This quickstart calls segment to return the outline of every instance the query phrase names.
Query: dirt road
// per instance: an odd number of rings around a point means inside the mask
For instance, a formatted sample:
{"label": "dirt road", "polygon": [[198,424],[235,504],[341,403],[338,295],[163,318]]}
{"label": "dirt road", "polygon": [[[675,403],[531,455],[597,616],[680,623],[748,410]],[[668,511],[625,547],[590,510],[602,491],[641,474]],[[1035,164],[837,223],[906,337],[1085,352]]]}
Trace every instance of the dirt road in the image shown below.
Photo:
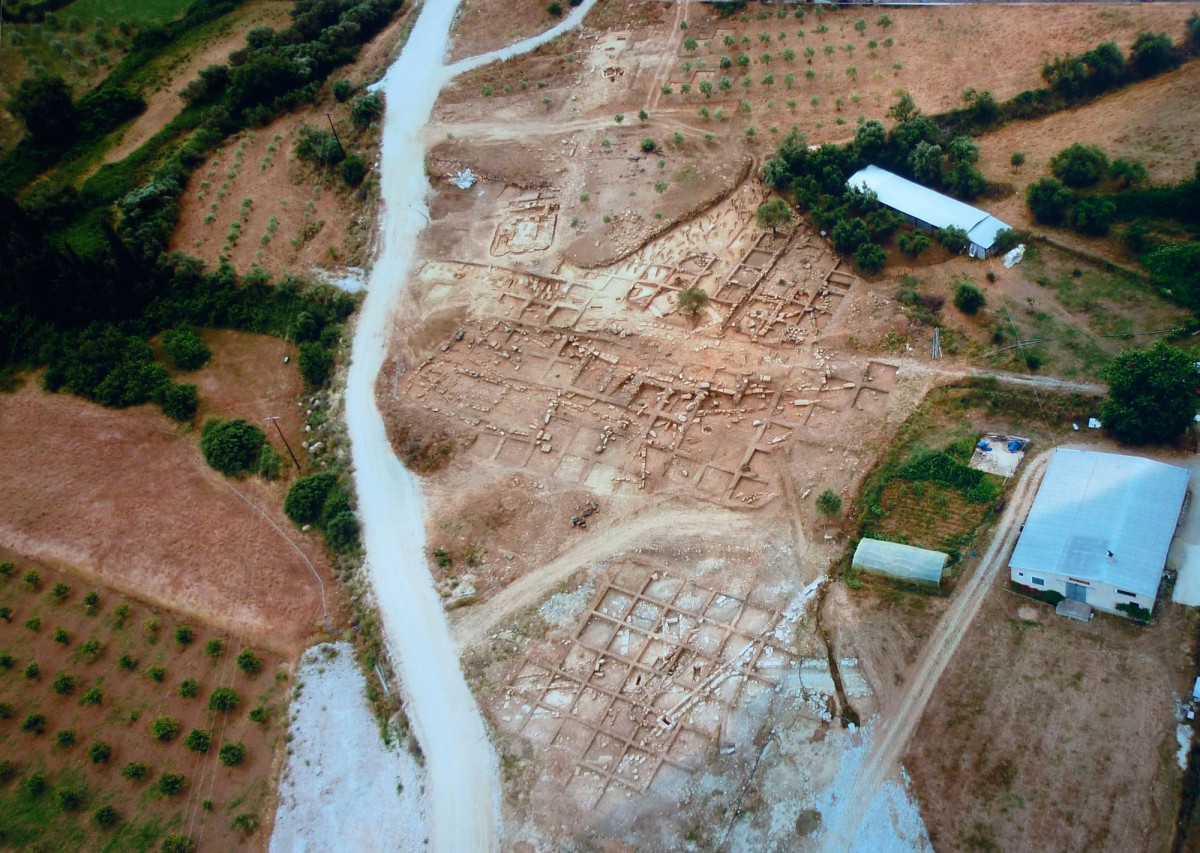
{"label": "dirt road", "polygon": [[451,629],[459,650],[465,650],[486,640],[493,627],[509,616],[544,599],[571,574],[587,564],[618,555],[634,547],[650,547],[659,539],[680,542],[711,541],[714,530],[720,530],[725,537],[732,537],[751,526],[753,520],[749,515],[735,516],[718,507],[683,509],[675,505],[659,505],[619,523],[618,528],[601,536],[590,536],[555,559],[508,586],[483,607],[458,610]]}
{"label": "dirt road", "polygon": [[861,823],[884,781],[895,772],[938,681],[954,654],[1011,551],[1045,470],[1053,455],[1053,451],[1043,453],[1029,463],[1014,491],[989,548],[970,579],[966,582],[930,637],[910,677],[892,706],[883,710],[869,751],[859,768],[857,777],[833,813],[825,816],[827,825],[820,839],[820,849],[829,853],[841,853],[852,849]]}

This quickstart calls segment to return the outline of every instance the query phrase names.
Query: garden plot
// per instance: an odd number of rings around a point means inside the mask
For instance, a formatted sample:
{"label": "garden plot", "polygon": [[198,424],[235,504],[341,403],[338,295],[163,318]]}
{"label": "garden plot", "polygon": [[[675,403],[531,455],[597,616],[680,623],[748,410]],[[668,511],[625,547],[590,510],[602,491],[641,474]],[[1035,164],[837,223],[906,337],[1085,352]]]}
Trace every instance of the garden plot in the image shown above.
{"label": "garden plot", "polygon": [[[776,693],[797,698],[814,720],[830,720],[837,707],[827,659],[801,660],[794,651],[796,615],[639,565],[598,588],[565,642],[536,648],[516,669],[503,698],[493,710],[497,726],[555,754],[546,764],[559,775],[550,784],[562,787],[581,808],[609,807],[652,788],[661,775],[666,788],[707,766],[713,756],[746,752]],[[865,695],[866,687],[855,661],[845,661],[842,678],[855,696]]]}

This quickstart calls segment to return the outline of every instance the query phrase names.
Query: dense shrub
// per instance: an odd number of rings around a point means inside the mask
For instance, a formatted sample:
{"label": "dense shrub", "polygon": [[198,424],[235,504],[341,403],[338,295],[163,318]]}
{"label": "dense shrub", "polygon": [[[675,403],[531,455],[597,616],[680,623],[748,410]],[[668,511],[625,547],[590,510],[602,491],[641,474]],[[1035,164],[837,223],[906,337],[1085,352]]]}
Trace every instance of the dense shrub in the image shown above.
{"label": "dense shrub", "polygon": [[365,162],[361,156],[357,154],[351,154],[341,163],[341,175],[344,182],[351,187],[356,187],[360,185],[365,178],[367,171],[367,167]]}
{"label": "dense shrub", "polygon": [[365,128],[377,121],[382,116],[384,108],[383,97],[377,93],[371,93],[355,100],[351,109],[351,121],[357,128]]}
{"label": "dense shrub", "polygon": [[211,711],[222,712],[229,712],[235,710],[241,700],[239,694],[231,687],[218,687],[211,693],[207,708]]}
{"label": "dense shrub", "polygon": [[1099,147],[1075,143],[1056,154],[1051,160],[1051,170],[1067,187],[1078,188],[1094,186],[1108,172],[1108,159]]}
{"label": "dense shrub", "polygon": [[955,306],[966,315],[973,316],[986,304],[986,299],[983,293],[975,286],[967,282],[961,282],[955,287],[954,302]]}
{"label": "dense shrub", "polygon": [[154,719],[150,726],[150,734],[157,740],[165,742],[173,740],[177,737],[180,729],[178,721],[171,717],[165,716],[161,716]]}
{"label": "dense shrub", "polygon": [[1073,202],[1073,197],[1070,192],[1058,179],[1046,177],[1028,187],[1026,193],[1026,201],[1036,220],[1041,223],[1049,225],[1058,225],[1064,221]]}
{"label": "dense shrub", "polygon": [[133,781],[141,780],[146,776],[148,769],[144,763],[138,762],[128,762],[120,771],[123,778]]}
{"label": "dense shrub", "polygon": [[1077,200],[1069,210],[1066,219],[1067,223],[1078,232],[1092,236],[1104,236],[1108,234],[1115,214],[1115,204],[1103,198],[1093,197],[1085,197]]}
{"label": "dense shrub", "polygon": [[246,758],[247,750],[245,746],[239,743],[224,743],[219,751],[219,758],[222,764],[227,767],[237,766]]}
{"label": "dense shrub", "polygon": [[326,522],[324,529],[324,538],[327,545],[334,551],[342,552],[350,550],[357,546],[359,541],[359,524],[353,513],[349,511],[344,511],[336,514]]}
{"label": "dense shrub", "polygon": [[182,774],[165,772],[160,775],[157,784],[158,790],[163,794],[169,796],[178,796],[183,792],[186,782],[185,776]]}
{"label": "dense shrub", "polygon": [[335,166],[343,160],[346,155],[344,150],[336,138],[331,132],[318,129],[308,126],[302,126],[299,132],[295,150],[297,157],[323,167]]}
{"label": "dense shrub", "polygon": [[211,360],[211,351],[203,339],[189,328],[183,327],[169,330],[163,333],[162,340],[165,351],[179,369],[189,371],[196,370],[206,365]]}
{"label": "dense shrub", "polygon": [[252,649],[244,649],[237,655],[236,664],[239,670],[249,675],[254,675],[261,671],[263,666],[262,660],[258,657]]}
{"label": "dense shrub", "polygon": [[867,242],[858,247],[853,256],[854,263],[860,271],[869,275],[879,273],[886,265],[887,254],[883,247],[871,242]]}
{"label": "dense shrub", "polygon": [[42,75],[24,78],[7,104],[8,111],[23,121],[30,136],[38,145],[60,148],[72,142],[78,123],[78,116],[72,100],[69,87],[61,77]]}
{"label": "dense shrub", "polygon": [[965,250],[969,244],[969,238],[965,230],[956,226],[948,226],[944,228],[935,229],[934,236],[938,243],[952,252],[960,252]]}
{"label": "dense shrub", "polygon": [[292,521],[299,525],[319,523],[324,505],[331,492],[338,487],[337,476],[326,471],[304,477],[296,481],[289,490],[284,503],[285,512]]}
{"label": "dense shrub", "polygon": [[235,476],[256,470],[260,459],[261,449],[265,442],[265,435],[258,427],[240,418],[227,421],[211,420],[206,423],[202,431],[200,445],[206,460],[211,467],[227,476]]}
{"label": "dense shrub", "polygon": [[302,343],[299,348],[299,366],[301,374],[308,386],[313,389],[319,388],[325,385],[332,374],[334,363],[334,357],[332,352],[320,342]]}

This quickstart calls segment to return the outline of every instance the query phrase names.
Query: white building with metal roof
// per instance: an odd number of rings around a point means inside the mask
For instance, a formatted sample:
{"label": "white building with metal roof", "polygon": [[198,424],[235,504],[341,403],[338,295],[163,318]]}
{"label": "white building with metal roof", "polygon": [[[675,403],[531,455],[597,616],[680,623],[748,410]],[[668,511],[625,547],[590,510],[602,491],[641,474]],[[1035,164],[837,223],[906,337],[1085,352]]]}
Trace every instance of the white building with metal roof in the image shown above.
{"label": "white building with metal roof", "polygon": [[980,258],[987,257],[995,243],[997,233],[1011,227],[985,212],[871,164],[848,178],[847,185],[852,188],[872,191],[882,204],[897,211],[909,221],[928,230],[953,226],[960,228],[967,233],[969,241],[968,251],[971,257]]}
{"label": "white building with metal roof", "polygon": [[1052,591],[1104,611],[1118,613],[1117,604],[1132,604],[1152,612],[1166,559],[1189,485],[1189,470],[1135,456],[1059,448],[1050,463],[1009,563],[1011,581],[1037,591]]}

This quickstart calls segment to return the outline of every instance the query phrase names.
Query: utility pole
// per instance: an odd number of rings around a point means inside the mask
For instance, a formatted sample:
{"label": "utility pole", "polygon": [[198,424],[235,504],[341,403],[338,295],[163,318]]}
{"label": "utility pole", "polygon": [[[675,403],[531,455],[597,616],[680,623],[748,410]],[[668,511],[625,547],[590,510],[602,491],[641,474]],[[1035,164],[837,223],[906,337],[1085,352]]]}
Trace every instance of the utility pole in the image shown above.
{"label": "utility pole", "polygon": [[292,460],[296,467],[297,471],[301,471],[301,466],[286,439],[278,423],[280,416],[271,416],[263,419],[273,423],[281,440],[282,440]]}
{"label": "utility pole", "polygon": [[326,115],[333,134],[338,144],[344,159],[346,155],[345,150],[341,142],[331,118],[331,113],[327,112]]}

